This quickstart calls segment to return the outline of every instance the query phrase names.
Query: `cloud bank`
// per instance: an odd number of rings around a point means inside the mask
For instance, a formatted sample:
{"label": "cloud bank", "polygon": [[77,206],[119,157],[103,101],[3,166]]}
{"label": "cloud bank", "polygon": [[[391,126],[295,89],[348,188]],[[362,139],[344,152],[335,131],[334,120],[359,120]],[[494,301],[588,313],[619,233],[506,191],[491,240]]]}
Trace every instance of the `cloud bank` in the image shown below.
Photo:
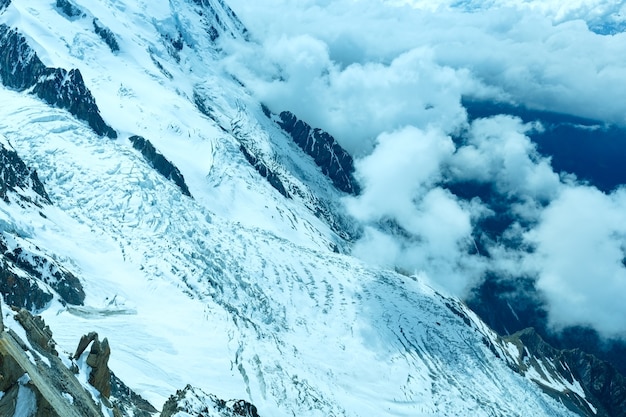
{"label": "cloud bank", "polygon": [[[364,190],[361,196],[344,200],[347,211],[363,226],[363,236],[354,246],[353,253],[369,261],[427,277],[436,285],[463,296],[489,271],[512,277],[520,274],[533,277],[548,304],[549,318],[554,326],[591,325],[608,337],[626,336],[626,309],[621,301],[626,289],[626,217],[626,192],[622,188],[606,195],[592,186],[577,183],[571,175],[554,172],[548,156],[540,155],[528,135],[544,127],[505,115],[469,121],[462,98],[495,100],[626,125],[626,60],[626,33],[620,32],[626,17],[626,7],[618,3],[590,0],[572,2],[505,0],[478,1],[368,0],[266,0],[262,2],[229,1],[257,40],[247,45],[224,44],[229,53],[222,64],[237,76],[273,111],[291,110],[309,123],[330,132],[356,159],[356,175]],[[485,195],[458,196],[453,186],[466,183],[485,186],[508,203],[513,221],[499,238],[483,239],[480,250],[476,243],[479,222],[495,214]],[[519,242],[514,248],[504,240]]]}

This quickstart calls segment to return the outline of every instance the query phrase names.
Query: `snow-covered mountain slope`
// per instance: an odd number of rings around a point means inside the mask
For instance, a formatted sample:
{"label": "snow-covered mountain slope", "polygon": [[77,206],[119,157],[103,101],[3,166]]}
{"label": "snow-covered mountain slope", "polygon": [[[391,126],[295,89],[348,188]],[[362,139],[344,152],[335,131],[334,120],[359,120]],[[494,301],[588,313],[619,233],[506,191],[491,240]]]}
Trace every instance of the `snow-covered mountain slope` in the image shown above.
{"label": "snow-covered mountain slope", "polygon": [[[12,200],[0,201],[0,231],[6,239],[31,247],[80,280],[85,301],[72,303],[44,284],[54,298],[38,311],[50,326],[59,345],[70,352],[82,335],[94,330],[107,337],[113,350],[109,365],[123,381],[160,409],[171,393],[189,384],[222,398],[244,398],[255,405],[260,416],[390,416],[445,415],[567,416],[575,414],[511,368],[520,352],[505,344],[459,301],[440,294],[418,278],[371,268],[348,256],[333,252],[351,232],[338,203],[341,194],[310,157],[276,124],[238,81],[220,69],[220,36],[246,42],[247,32],[221,0],[175,0],[163,2],[119,0],[85,1],[13,0],[0,17],[0,22],[17,30],[47,68],[79,69],[104,121],[117,132],[117,139],[106,138],[62,106],[54,107],[26,90],[0,89],[0,132],[28,167],[36,169],[52,204],[17,204]],[[139,134],[180,171],[190,194],[158,171],[128,139]],[[250,154],[272,171],[285,187],[287,198],[250,161]]]}

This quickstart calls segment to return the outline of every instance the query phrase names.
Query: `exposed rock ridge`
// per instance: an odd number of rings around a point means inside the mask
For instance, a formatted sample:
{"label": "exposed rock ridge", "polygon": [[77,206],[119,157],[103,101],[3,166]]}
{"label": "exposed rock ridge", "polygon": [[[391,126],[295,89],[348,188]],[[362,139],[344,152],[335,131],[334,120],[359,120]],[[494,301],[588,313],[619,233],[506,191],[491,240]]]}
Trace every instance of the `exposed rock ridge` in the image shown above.
{"label": "exposed rock ridge", "polygon": [[53,106],[68,110],[71,114],[84,121],[100,136],[117,137],[117,133],[105,123],[101,116],[95,100],[90,91],[86,86],[79,69],[66,70],[61,68],[50,68],[45,66],[23,36],[16,29],[12,29],[1,23],[0,28],[0,77],[4,86],[20,91],[28,91]]}
{"label": "exposed rock ridge", "polygon": [[6,415],[14,415],[18,399],[17,392],[27,391],[35,399],[36,407],[34,417],[103,417],[102,413],[91,397],[80,384],[72,373],[57,356],[49,329],[41,319],[33,316],[25,310],[21,310],[14,318],[24,327],[30,346],[20,339],[14,331],[6,328],[0,335],[0,357],[1,369],[3,377],[0,381],[0,389],[4,394],[0,400],[0,410]]}
{"label": "exposed rock ridge", "polygon": [[87,365],[91,366],[91,371],[88,377],[89,383],[97,389],[107,400],[111,394],[111,373],[108,366],[108,362],[111,352],[108,341],[105,337],[101,343],[96,332],[91,332],[81,337],[79,344],[73,358],[74,360],[79,359],[89,345],[91,344],[91,348],[86,360]]}
{"label": "exposed rock ridge", "polygon": [[161,417],[183,416],[194,417],[259,417],[256,407],[252,404],[244,400],[222,400],[211,394],[208,394],[197,388],[188,385],[182,390],[177,391],[175,395],[171,396],[164,405]]}
{"label": "exposed rock ridge", "polygon": [[572,391],[562,393],[556,392],[548,385],[544,384],[538,379],[531,378],[549,394],[556,397],[574,411],[584,416],[594,416],[621,417],[626,416],[626,378],[620,374],[607,362],[602,361],[593,356],[578,349],[568,350],[559,350],[555,349],[545,342],[534,329],[528,328],[503,339],[517,345],[520,352],[515,369],[524,376],[533,370],[544,379],[551,380],[561,379],[574,385],[577,380],[582,386],[586,400],[576,392]]}
{"label": "exposed rock ridge", "polygon": [[139,150],[147,162],[158,172],[166,178],[176,184],[184,195],[191,197],[191,194],[180,170],[160,153],[155,148],[150,141],[140,136],[131,136],[129,139],[135,149]]}
{"label": "exposed rock ridge", "polygon": [[95,33],[100,36],[103,41],[107,44],[112,52],[118,52],[120,49],[119,43],[118,43],[115,35],[109,28],[105,26],[95,17],[92,21],[94,28]]}
{"label": "exposed rock ridge", "polygon": [[[81,339],[75,357],[79,359],[84,352],[86,356],[77,362],[70,357],[63,362],[56,351],[52,333],[41,317],[33,315],[23,309],[16,313],[11,312],[3,317],[0,307],[0,416],[57,417],[152,417],[158,412],[153,406],[130,389],[110,371],[107,364],[110,353],[107,338],[100,342],[96,333],[90,333]],[[88,392],[75,376],[91,368],[89,383],[100,393],[96,395],[91,387]],[[22,340],[13,329],[16,324],[24,329],[27,340]],[[17,404],[26,392],[31,398],[32,404]],[[13,323],[8,325],[2,321],[5,317]],[[24,414],[24,408],[32,408],[29,413]],[[18,409],[22,409],[21,414],[15,414]],[[91,343],[90,351],[86,351]]]}
{"label": "exposed rock ridge", "polygon": [[[36,170],[28,167],[18,155],[8,142],[3,141],[0,137],[0,196],[5,202],[9,202],[8,191],[14,192],[20,199],[34,203],[39,206],[41,203],[52,204],[43,184],[38,177]],[[25,190],[32,190],[40,197],[35,201],[24,193]]]}
{"label": "exposed rock ridge", "polygon": [[10,4],[11,0],[0,0],[0,13],[2,13],[6,7]]}
{"label": "exposed rock ridge", "polygon": [[255,156],[242,144],[240,146],[240,150],[246,159],[255,169],[262,177],[266,178],[270,185],[286,198],[291,198],[279,176],[272,170],[260,159]]}
{"label": "exposed rock ridge", "polygon": [[80,281],[77,277],[44,253],[41,249],[18,237],[5,232],[0,234],[0,293],[10,305],[31,310],[38,310],[43,308],[54,298],[51,289],[55,291],[63,302],[75,305],[82,305],[85,298],[84,290]]}
{"label": "exposed rock ridge", "polygon": [[279,114],[280,119],[277,122],[281,128],[287,132],[301,149],[313,158],[316,164],[321,168],[323,173],[330,178],[335,187],[344,192],[352,194],[359,194],[360,190],[359,186],[353,176],[354,170],[354,163],[352,158],[337,142],[331,135],[318,128],[313,128],[290,112],[284,111]]}
{"label": "exposed rock ridge", "polygon": [[231,8],[221,0],[191,0],[198,6],[197,13],[205,18],[206,29],[211,41],[215,41],[224,33],[233,38],[241,37],[247,40],[248,36],[247,28],[243,24]]}
{"label": "exposed rock ridge", "polygon": [[68,0],[56,0],[56,6],[64,15],[70,19],[74,19],[76,18],[85,16],[85,13],[77,6],[73,3]]}

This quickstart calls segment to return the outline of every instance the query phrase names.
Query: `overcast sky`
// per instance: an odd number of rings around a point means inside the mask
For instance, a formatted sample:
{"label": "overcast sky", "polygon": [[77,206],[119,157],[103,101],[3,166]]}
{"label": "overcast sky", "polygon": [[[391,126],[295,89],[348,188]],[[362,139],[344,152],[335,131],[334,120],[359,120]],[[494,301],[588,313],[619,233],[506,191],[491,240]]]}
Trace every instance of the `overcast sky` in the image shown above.
{"label": "overcast sky", "polygon": [[[619,189],[608,195],[553,170],[549,158],[539,154],[527,134],[543,127],[505,115],[469,122],[460,97],[499,100],[626,125],[626,33],[621,33],[626,19],[626,6],[622,1],[598,0],[543,1],[521,0],[266,0],[258,2],[232,0],[228,2],[250,30],[254,41],[245,47],[226,46],[232,53],[224,62],[272,111],[290,110],[311,124],[329,131],[356,159],[356,177],[364,188],[361,196],[344,200],[347,209],[364,227],[363,238],[355,244],[354,254],[370,261],[422,275],[435,285],[462,296],[478,283],[486,270],[498,270],[503,276],[524,273],[534,277],[549,306],[550,320],[556,327],[577,324],[590,324],[608,337],[626,336],[626,268],[626,191]],[[481,200],[463,200],[446,190],[445,182],[463,180],[492,184],[499,193],[517,200],[512,209],[521,222],[506,232],[534,250],[512,251],[495,243],[489,248],[491,259],[476,254],[473,237],[475,222],[491,212]],[[380,227],[381,223],[398,225],[399,234]],[[463,137],[463,145],[452,142],[452,136]]]}

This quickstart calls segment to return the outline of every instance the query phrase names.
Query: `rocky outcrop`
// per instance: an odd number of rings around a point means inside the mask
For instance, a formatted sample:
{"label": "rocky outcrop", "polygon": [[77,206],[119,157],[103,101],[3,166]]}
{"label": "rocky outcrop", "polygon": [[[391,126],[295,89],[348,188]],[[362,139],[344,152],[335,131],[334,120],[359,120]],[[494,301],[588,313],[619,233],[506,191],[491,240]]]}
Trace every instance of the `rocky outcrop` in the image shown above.
{"label": "rocky outcrop", "polygon": [[158,172],[166,178],[176,184],[181,190],[184,195],[191,197],[191,194],[186,184],[183,176],[177,167],[168,160],[160,153],[155,148],[150,141],[140,136],[131,136],[129,139],[135,149],[139,150],[147,162]]}
{"label": "rocky outcrop", "polygon": [[110,385],[111,374],[108,366],[108,362],[111,352],[108,340],[105,338],[100,342],[97,335],[91,346],[90,352],[87,358],[86,363],[93,369],[88,378],[89,383],[97,389],[104,397],[109,398],[111,393],[111,383]]}
{"label": "rocky outcrop", "polygon": [[[557,350],[546,343],[534,329],[528,328],[503,339],[517,346],[520,354],[515,367],[517,372],[526,375],[531,371],[538,376],[531,378],[550,395],[554,396],[579,415],[591,416],[621,417],[626,416],[626,379],[615,370],[610,364],[599,359],[578,349],[566,350]],[[578,380],[584,393],[577,392],[573,388],[561,391],[555,390],[553,384],[547,384],[542,381],[558,381],[558,379],[575,387]]]}
{"label": "rocky outcrop", "polygon": [[98,19],[94,18],[92,22],[94,27],[95,33],[99,35],[103,41],[107,44],[112,52],[119,52],[120,48],[115,35],[109,28],[103,25]]}
{"label": "rocky outcrop", "polygon": [[[21,200],[32,202],[38,205],[42,203],[50,204],[51,202],[43,184],[38,177],[36,170],[28,167],[18,155],[8,142],[0,141],[0,196],[4,201],[9,202],[8,192],[14,192]],[[35,202],[32,196],[28,195],[27,190],[32,190],[38,197]]]}
{"label": "rocky outcrop", "polygon": [[259,417],[256,407],[252,404],[244,400],[234,400],[224,401],[211,394],[208,394],[197,388],[188,385],[182,390],[177,391],[175,395],[171,396],[164,405],[161,417],[171,417],[178,414],[193,417]]}
{"label": "rocky outcrop", "polygon": [[286,198],[291,198],[279,176],[275,172],[268,168],[266,164],[261,160],[253,155],[244,145],[240,145],[240,150],[246,159],[264,179],[265,177],[270,184],[270,185]]}
{"label": "rocky outcrop", "polygon": [[32,310],[42,309],[53,297],[50,289],[54,290],[63,302],[74,305],[82,305],[85,298],[85,292],[79,279],[73,274],[47,255],[39,248],[13,235],[0,233],[0,275],[3,279],[0,283],[0,294],[4,295],[6,302],[11,305]]}
{"label": "rocky outcrop", "polygon": [[136,393],[121,380],[111,371],[111,378],[110,382],[111,386],[111,395],[110,400],[115,409],[119,410],[119,413],[124,416],[141,417],[153,417],[158,411],[151,404]]}
{"label": "rocky outcrop", "polygon": [[106,337],[101,343],[96,332],[92,332],[81,337],[79,344],[75,353],[73,359],[79,359],[89,345],[91,344],[91,348],[86,360],[87,365],[91,366],[91,371],[88,377],[89,383],[97,389],[107,400],[111,394],[111,373],[108,364],[111,352],[109,344]]}
{"label": "rocky outcrop", "polygon": [[56,5],[57,9],[68,18],[71,20],[81,17],[85,16],[85,13],[75,4],[68,0],[57,0]]}
{"label": "rocky outcrop", "polygon": [[218,38],[224,34],[233,38],[248,38],[248,32],[246,28],[234,12],[223,0],[191,0],[197,6],[196,11],[199,15],[203,17],[205,29],[211,41],[215,42]]}
{"label": "rocky outcrop", "polygon": [[11,0],[0,0],[0,13],[10,4]]}
{"label": "rocky outcrop", "polygon": [[[40,317],[31,315],[28,311],[22,309],[17,313],[9,311],[7,316],[13,315],[12,326],[21,326],[26,335],[27,341],[20,339],[13,327],[5,326],[2,312],[0,307],[0,416],[57,417],[102,417],[106,416],[123,417],[151,417],[157,413],[156,409],[133,391],[109,371],[107,363],[111,351],[105,338],[101,343],[96,333],[91,333],[82,338],[75,356],[78,360],[85,353],[79,362],[69,358],[65,363],[59,358],[50,329]],[[99,391],[101,395],[92,395],[79,381],[75,375],[91,369],[91,374],[87,376],[91,384]],[[23,410],[17,415],[16,410]],[[90,351],[86,352],[90,344]]]}
{"label": "rocky outcrop", "polygon": [[45,307],[53,298],[53,294],[45,288],[40,285],[37,281],[27,276],[15,273],[6,261],[3,258],[0,262],[0,293],[8,305],[24,308],[31,310],[39,310]]}
{"label": "rocky outcrop", "polygon": [[21,309],[15,316],[15,318],[25,330],[27,335],[28,341],[40,348],[43,351],[58,357],[58,353],[55,349],[55,343],[52,338],[52,333],[49,327],[40,316],[34,316],[25,309]]}
{"label": "rocky outcrop", "polygon": [[16,30],[2,24],[0,28],[0,77],[4,86],[20,91],[27,90],[53,106],[67,110],[79,119],[84,120],[98,135],[113,138],[117,138],[117,133],[105,123],[100,114],[94,98],[85,84],[79,69],[66,70],[61,68],[50,68],[45,66],[23,36]]}
{"label": "rocky outcrop", "polygon": [[50,347],[55,345],[49,330],[41,318],[32,316],[25,310],[21,310],[14,318],[23,328],[29,343],[23,342],[12,328],[6,328],[0,334],[0,356],[2,364],[2,378],[0,378],[0,387],[3,394],[0,399],[0,415],[12,416],[18,408],[22,414],[35,417],[103,417],[101,409],[72,373]]}
{"label": "rocky outcrop", "polygon": [[336,188],[344,192],[352,194],[359,194],[360,190],[359,186],[353,176],[354,170],[354,163],[352,158],[337,142],[331,135],[318,128],[313,128],[290,112],[284,110],[279,116],[278,125],[287,132],[299,147],[306,153],[312,157],[315,162],[321,169],[324,174],[329,177]]}

